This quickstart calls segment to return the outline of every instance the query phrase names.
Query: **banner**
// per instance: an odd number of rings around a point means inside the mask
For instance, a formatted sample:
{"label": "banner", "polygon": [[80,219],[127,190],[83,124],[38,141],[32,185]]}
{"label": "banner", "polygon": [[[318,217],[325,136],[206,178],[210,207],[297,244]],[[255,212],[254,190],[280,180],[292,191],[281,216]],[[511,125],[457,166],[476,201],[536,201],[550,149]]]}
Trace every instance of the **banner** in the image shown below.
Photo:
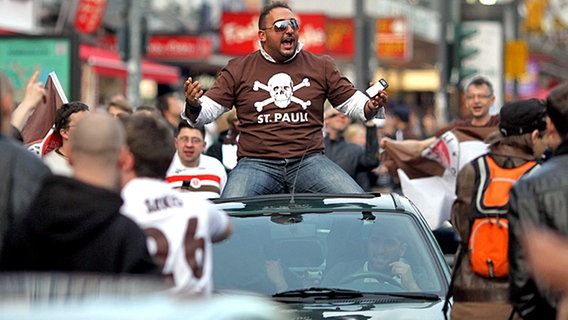
{"label": "banner", "polygon": [[46,95],[46,99],[38,105],[36,109],[27,122],[22,131],[22,136],[25,144],[30,150],[35,151],[38,155],[42,156],[60,146],[61,143],[59,135],[53,135],[53,129],[56,110],[65,103],[69,102],[62,88],[58,78],[55,72],[51,72],[48,76],[45,86]]}
{"label": "banner", "polygon": [[419,209],[432,229],[440,227],[442,223],[451,217],[451,207],[455,198],[455,187],[457,175],[462,167],[475,158],[487,152],[487,144],[483,142],[489,134],[496,131],[496,127],[483,128],[461,127],[450,130],[444,133],[427,148],[421,152],[405,148],[405,141],[389,141],[385,146],[381,160],[388,168],[392,175],[399,179],[403,195],[411,200]]}

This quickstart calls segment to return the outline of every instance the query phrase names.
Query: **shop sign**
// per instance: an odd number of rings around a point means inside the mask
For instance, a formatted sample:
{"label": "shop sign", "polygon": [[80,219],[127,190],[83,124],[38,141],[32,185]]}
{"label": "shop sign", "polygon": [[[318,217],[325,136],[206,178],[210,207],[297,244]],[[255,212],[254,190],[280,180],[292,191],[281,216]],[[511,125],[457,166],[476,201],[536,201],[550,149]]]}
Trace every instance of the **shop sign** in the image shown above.
{"label": "shop sign", "polygon": [[381,17],[376,20],[375,42],[376,48],[376,54],[379,60],[388,60],[409,61],[412,57],[412,35],[410,25],[406,17]]}
{"label": "shop sign", "polygon": [[202,37],[180,36],[151,36],[147,50],[146,58],[163,59],[176,59],[209,58],[213,53],[212,42],[210,38]]}
{"label": "shop sign", "polygon": [[[212,40],[207,37],[183,36],[162,35],[152,35],[149,40],[145,57],[153,59],[209,59],[213,53],[213,49]],[[100,42],[111,50],[116,50],[116,37],[112,35],[101,37]]]}
{"label": "shop sign", "polygon": [[350,18],[328,18],[326,26],[326,52],[331,55],[347,59],[353,59],[354,55],[355,34],[354,27],[354,21]]}
{"label": "shop sign", "polygon": [[80,0],[78,4],[77,11],[75,17],[75,27],[79,32],[84,33],[92,33],[96,31],[99,27],[102,21],[105,11],[107,0]]}
{"label": "shop sign", "polygon": [[[220,34],[220,53],[227,55],[245,55],[258,49],[258,14],[246,12],[224,12],[221,19]],[[300,23],[300,29],[299,33],[300,41],[304,43],[304,48],[313,53],[325,53],[325,29],[326,17],[322,14],[297,14],[297,18]]]}

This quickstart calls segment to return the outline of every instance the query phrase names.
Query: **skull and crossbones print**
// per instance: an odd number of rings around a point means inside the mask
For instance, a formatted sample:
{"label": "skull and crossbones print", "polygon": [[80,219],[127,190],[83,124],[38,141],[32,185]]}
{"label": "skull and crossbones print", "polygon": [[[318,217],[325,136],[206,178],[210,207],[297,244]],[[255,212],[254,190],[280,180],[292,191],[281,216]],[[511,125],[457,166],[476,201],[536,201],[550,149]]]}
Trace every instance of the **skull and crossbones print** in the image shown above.
{"label": "skull and crossbones print", "polygon": [[308,78],[304,78],[302,82],[295,87],[290,76],[284,73],[277,73],[271,77],[266,85],[258,81],[254,81],[253,90],[256,91],[262,89],[266,91],[270,94],[270,98],[263,101],[255,102],[254,106],[258,112],[261,112],[266,105],[273,103],[278,107],[282,109],[287,108],[291,101],[300,104],[305,111],[311,104],[310,100],[305,101],[298,98],[293,95],[294,92],[301,88],[310,86],[310,82]]}

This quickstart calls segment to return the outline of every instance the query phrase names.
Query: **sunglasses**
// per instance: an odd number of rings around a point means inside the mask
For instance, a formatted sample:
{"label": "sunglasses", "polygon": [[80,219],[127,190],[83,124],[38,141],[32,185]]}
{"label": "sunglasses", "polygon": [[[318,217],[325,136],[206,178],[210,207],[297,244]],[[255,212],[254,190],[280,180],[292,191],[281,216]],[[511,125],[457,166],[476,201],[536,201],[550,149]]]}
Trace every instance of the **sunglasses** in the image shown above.
{"label": "sunglasses", "polygon": [[282,32],[286,31],[287,27],[290,26],[294,31],[298,31],[299,29],[299,22],[295,19],[290,19],[288,20],[281,20],[274,22],[273,26],[264,28],[263,30],[273,28],[275,32]]}

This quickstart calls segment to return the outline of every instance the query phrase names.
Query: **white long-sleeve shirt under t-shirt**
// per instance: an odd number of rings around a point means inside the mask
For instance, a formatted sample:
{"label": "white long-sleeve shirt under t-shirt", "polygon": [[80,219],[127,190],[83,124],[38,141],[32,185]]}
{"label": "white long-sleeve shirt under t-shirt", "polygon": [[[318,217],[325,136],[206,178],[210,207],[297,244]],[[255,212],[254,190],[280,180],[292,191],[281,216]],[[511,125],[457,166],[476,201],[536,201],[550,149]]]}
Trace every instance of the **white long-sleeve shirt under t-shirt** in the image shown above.
{"label": "white long-sleeve shirt under t-shirt", "polygon": [[173,277],[176,292],[210,295],[212,288],[212,239],[219,239],[226,231],[229,221],[227,214],[214,206],[211,202],[193,194],[179,191],[171,188],[168,184],[160,180],[147,178],[136,178],[125,185],[121,192],[124,203],[121,209],[122,214],[132,219],[143,229],[147,236],[148,248],[155,260],[162,268],[162,273]]}
{"label": "white long-sleeve shirt under t-shirt", "polygon": [[220,72],[214,84],[199,100],[202,108],[197,118],[192,122],[183,111],[181,117],[191,125],[197,127],[214,121],[225,112],[235,107],[239,122],[240,138],[238,142],[238,158],[250,157],[255,158],[280,159],[299,158],[306,154],[322,153],[324,149],[322,129],[324,120],[324,107],[326,100],[335,108],[356,120],[366,121],[365,106],[369,99],[367,95],[356,88],[340,70],[330,56],[313,54],[302,50],[300,44],[294,56],[283,63],[278,63],[265,52],[262,48],[245,56],[231,59]]}

